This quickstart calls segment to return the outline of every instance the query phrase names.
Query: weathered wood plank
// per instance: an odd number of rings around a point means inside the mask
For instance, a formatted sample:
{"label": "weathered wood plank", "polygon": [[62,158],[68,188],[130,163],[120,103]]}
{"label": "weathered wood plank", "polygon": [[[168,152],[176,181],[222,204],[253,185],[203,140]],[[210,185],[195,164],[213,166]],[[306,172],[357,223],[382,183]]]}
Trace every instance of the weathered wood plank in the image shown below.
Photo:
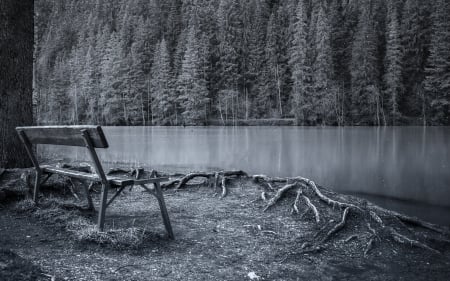
{"label": "weathered wood plank", "polygon": [[102,130],[101,126],[35,126],[31,127],[18,127],[15,129],[19,132],[24,132],[32,144],[52,144],[56,145],[79,146],[83,147],[86,146],[84,139],[82,135],[82,130],[86,130],[88,133],[94,147],[97,148],[108,148],[108,143]]}
{"label": "weathered wood plank", "polygon": [[[97,182],[101,182],[101,178],[96,174],[89,173],[72,170],[68,169],[60,168],[48,165],[42,165],[41,168],[45,173],[52,173],[85,180]],[[137,180],[133,179],[124,178],[109,176],[107,176],[107,180],[114,186],[122,186],[137,185],[153,183],[157,183],[161,182],[168,181],[167,177],[156,178],[142,179]]]}
{"label": "weathered wood plank", "polygon": [[[61,168],[44,165],[40,167],[42,168],[44,172],[58,174],[70,177],[87,180],[96,182],[100,182],[102,181],[100,177],[96,174],[88,173]],[[115,177],[107,177],[107,181],[111,183],[112,185],[117,186],[123,186],[132,185],[135,181],[132,179],[121,178]]]}

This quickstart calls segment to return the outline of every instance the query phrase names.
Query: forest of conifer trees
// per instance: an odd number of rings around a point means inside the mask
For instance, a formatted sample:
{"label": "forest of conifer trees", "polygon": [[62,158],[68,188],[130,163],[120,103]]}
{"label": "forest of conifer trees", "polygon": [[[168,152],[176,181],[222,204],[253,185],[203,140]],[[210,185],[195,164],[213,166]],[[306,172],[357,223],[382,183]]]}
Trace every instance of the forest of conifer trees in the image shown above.
{"label": "forest of conifer trees", "polygon": [[169,125],[208,125],[214,120],[225,124],[231,120],[278,118],[294,118],[299,125],[450,125],[450,2],[446,0],[421,1],[416,0],[141,0],[37,0],[36,4],[34,88],[34,106],[37,124]]}

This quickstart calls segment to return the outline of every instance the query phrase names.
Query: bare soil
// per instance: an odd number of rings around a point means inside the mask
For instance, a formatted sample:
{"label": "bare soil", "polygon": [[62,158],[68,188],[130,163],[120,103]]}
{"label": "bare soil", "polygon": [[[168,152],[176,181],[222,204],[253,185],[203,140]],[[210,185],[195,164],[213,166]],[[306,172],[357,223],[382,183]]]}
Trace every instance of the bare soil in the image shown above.
{"label": "bare soil", "polygon": [[[0,280],[89,280],[365,280],[450,280],[450,236],[417,226],[405,225],[404,229],[396,228],[400,233],[419,240],[440,253],[383,238],[375,239],[373,247],[368,254],[364,255],[370,235],[359,216],[350,212],[348,220],[344,227],[326,241],[317,241],[318,234],[327,226],[331,226],[340,220],[341,212],[310,196],[312,203],[316,205],[321,215],[321,223],[316,223],[314,214],[310,212],[304,216],[291,212],[295,193],[288,194],[266,211],[267,202],[261,199],[262,186],[245,177],[227,181],[228,195],[221,199],[220,191],[203,184],[189,184],[179,189],[167,189],[164,193],[176,240],[167,239],[156,200],[151,195],[136,187],[120,196],[107,210],[107,229],[119,229],[137,227],[145,229],[147,235],[138,248],[118,248],[111,245],[76,240],[63,221],[36,217],[29,213],[17,211],[16,202],[26,197],[27,186],[19,179],[22,171],[6,171],[0,181],[3,194],[0,211]],[[54,192],[65,184],[61,178],[56,178],[45,186],[43,196],[51,196],[83,206],[67,192]],[[363,200],[322,190],[328,196],[357,204],[367,204]],[[20,272],[13,271],[15,261],[27,264]],[[77,214],[95,223],[95,214],[82,213]],[[94,202],[98,203],[98,194],[94,193]]]}

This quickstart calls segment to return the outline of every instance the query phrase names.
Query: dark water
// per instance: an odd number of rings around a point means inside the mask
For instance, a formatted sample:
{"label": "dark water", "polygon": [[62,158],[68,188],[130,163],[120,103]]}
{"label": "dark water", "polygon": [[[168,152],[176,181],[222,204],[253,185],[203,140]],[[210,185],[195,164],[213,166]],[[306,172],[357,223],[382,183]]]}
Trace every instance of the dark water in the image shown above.
{"label": "dark water", "polygon": [[[384,128],[362,127],[186,127],[106,127],[104,130],[111,147],[104,153],[100,153],[101,160],[112,162],[125,162],[135,165],[151,166],[157,169],[199,170],[216,168],[227,169],[241,169],[253,174],[265,174],[275,176],[303,176],[311,179],[322,185],[338,191],[363,195],[382,205],[433,221],[450,225],[450,127],[390,127]],[[88,159],[85,150],[51,147],[39,148],[41,152],[64,153],[77,160]]]}

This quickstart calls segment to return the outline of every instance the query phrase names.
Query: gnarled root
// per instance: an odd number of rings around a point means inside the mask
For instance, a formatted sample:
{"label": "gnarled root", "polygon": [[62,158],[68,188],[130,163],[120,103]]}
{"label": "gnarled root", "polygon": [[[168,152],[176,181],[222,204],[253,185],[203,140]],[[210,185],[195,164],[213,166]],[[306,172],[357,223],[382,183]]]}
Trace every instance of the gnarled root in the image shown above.
{"label": "gnarled root", "polygon": [[322,194],[323,193],[319,190],[314,182],[308,179],[301,177],[297,177],[293,179],[299,180],[307,184],[314,192],[319,198],[321,200],[329,205],[333,206],[333,207],[337,206],[341,208],[346,208],[348,207],[356,209],[361,209],[355,205],[334,200]]}
{"label": "gnarled root", "polygon": [[222,190],[221,196],[222,198],[226,196],[227,195],[226,180],[227,179],[224,175],[222,178],[221,184]]}
{"label": "gnarled root", "polygon": [[191,180],[197,177],[202,177],[207,179],[208,185],[210,187],[214,187],[215,190],[219,187],[219,183],[222,190],[221,197],[225,197],[228,193],[226,185],[226,181],[232,177],[247,177],[248,175],[244,171],[238,170],[229,170],[231,171],[209,172],[196,172],[185,175],[162,184],[161,187],[165,188],[169,188],[175,186],[175,190],[182,188]]}
{"label": "gnarled root", "polygon": [[331,236],[339,231],[345,226],[347,219],[348,214],[350,210],[350,207],[346,207],[344,210],[341,221],[332,228],[327,234],[322,241],[322,242],[326,242]]}
{"label": "gnarled root", "polygon": [[[297,214],[299,213],[298,206],[297,206],[301,196],[302,196],[302,190],[300,189],[297,190],[297,195],[295,201],[294,201],[291,213],[293,214],[295,212]],[[264,191],[263,193],[265,193]]]}
{"label": "gnarled root", "polygon": [[369,240],[366,245],[365,251],[364,252],[364,256],[367,257],[369,253],[369,252],[373,247],[375,242],[375,238],[376,238],[373,234],[369,239]]}
{"label": "gnarled root", "polygon": [[314,204],[312,204],[310,200],[307,196],[304,195],[302,196],[306,203],[308,207],[308,209],[312,210],[314,214],[316,223],[318,223],[320,222],[320,218],[318,210]]}
{"label": "gnarled root", "polygon": [[204,177],[208,179],[210,178],[211,174],[212,173],[198,172],[196,173],[190,173],[185,176],[181,178],[178,184],[175,188],[177,190],[183,187],[186,183],[194,178],[199,177]]}
{"label": "gnarled root", "polygon": [[411,239],[399,233],[395,230],[392,228],[390,228],[390,233],[395,241],[401,244],[409,244],[409,245],[428,250],[432,252],[438,254],[442,254],[437,250],[432,248],[416,240]]}
{"label": "gnarled root", "polygon": [[265,211],[271,207],[283,196],[285,192],[297,186],[297,183],[291,183],[293,184],[288,184],[283,187],[277,191],[275,195],[271,198],[266,206],[263,210],[264,211]]}

